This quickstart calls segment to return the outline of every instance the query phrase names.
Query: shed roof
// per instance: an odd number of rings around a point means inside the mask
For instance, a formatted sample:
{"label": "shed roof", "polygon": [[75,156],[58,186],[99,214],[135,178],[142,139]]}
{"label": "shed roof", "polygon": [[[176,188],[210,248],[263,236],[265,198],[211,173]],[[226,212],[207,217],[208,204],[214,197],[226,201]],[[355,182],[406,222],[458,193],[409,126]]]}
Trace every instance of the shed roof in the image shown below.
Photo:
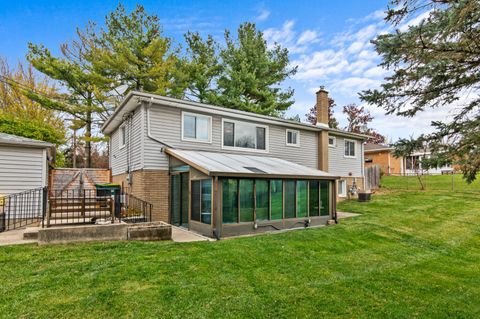
{"label": "shed roof", "polygon": [[15,145],[31,147],[42,148],[49,148],[54,146],[54,144],[42,141],[32,139],[14,135],[3,133],[0,132],[0,144]]}
{"label": "shed roof", "polygon": [[236,154],[213,152],[183,150],[177,149],[167,148],[165,152],[177,159],[210,176],[253,177],[278,178],[294,178],[317,179],[336,179],[337,177],[323,171],[304,166],[278,158],[252,155]]}

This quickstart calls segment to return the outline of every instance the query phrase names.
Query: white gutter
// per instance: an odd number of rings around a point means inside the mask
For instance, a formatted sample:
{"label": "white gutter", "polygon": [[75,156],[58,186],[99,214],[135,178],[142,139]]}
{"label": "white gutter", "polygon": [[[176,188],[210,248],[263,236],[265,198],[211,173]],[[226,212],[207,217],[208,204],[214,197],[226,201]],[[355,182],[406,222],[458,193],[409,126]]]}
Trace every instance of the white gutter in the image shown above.
{"label": "white gutter", "polygon": [[149,101],[149,103],[146,109],[146,113],[147,129],[147,137],[158,143],[159,143],[170,148],[174,148],[173,147],[159,139],[155,138],[151,133],[150,116],[150,109],[152,105],[153,99],[153,97],[151,97]]}

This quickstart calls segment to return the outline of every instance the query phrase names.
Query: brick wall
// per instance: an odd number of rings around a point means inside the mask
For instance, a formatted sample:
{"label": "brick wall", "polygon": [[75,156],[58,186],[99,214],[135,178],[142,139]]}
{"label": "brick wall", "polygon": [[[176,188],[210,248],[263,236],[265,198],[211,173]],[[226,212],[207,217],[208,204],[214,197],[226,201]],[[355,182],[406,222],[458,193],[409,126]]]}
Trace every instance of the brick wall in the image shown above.
{"label": "brick wall", "polygon": [[[371,152],[365,153],[365,158],[371,159],[372,162],[365,163],[365,167],[369,167],[375,165],[380,165],[381,171],[385,174],[401,174],[401,158],[396,158],[388,151],[384,151],[382,152]],[[389,170],[390,167],[390,172]]]}
{"label": "brick wall", "polygon": [[[348,191],[353,184],[354,180],[354,177],[342,177],[339,179],[344,180],[346,180],[347,188],[347,195],[346,197],[342,197],[338,196],[338,181],[336,182],[337,192],[337,201],[346,200],[344,199],[353,198],[357,198],[357,194],[353,197],[350,196],[348,192]],[[357,189],[357,191],[365,190],[364,189],[364,178],[355,177],[355,181]]]}
{"label": "brick wall", "polygon": [[169,175],[168,171],[160,170],[139,170],[133,172],[132,181],[131,185],[128,184],[127,177],[127,173],[123,174],[112,176],[112,181],[121,185],[123,189],[135,196],[152,204],[153,205],[152,212],[152,219],[155,221],[160,221],[169,222]]}

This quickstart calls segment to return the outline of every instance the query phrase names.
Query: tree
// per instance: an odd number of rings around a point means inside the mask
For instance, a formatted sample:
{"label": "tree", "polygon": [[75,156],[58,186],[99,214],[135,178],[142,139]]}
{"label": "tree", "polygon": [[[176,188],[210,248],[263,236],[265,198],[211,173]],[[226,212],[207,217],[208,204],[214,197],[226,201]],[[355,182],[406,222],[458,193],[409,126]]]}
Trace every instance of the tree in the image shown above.
{"label": "tree", "polygon": [[72,44],[63,44],[61,47],[62,57],[54,57],[47,48],[40,45],[29,44],[29,51],[27,58],[36,69],[56,81],[68,91],[66,95],[48,96],[29,90],[23,90],[24,95],[41,104],[43,107],[63,112],[71,116],[74,130],[82,129],[86,130],[84,136],[86,152],[86,167],[92,167],[91,155],[92,145],[92,141],[97,141],[102,139],[93,137],[93,124],[100,122],[108,117],[108,106],[105,102],[106,97],[104,93],[107,89],[108,81],[100,77],[93,71],[92,67],[87,58],[90,54],[89,49],[80,33],[78,33],[80,40],[72,42]]}
{"label": "tree", "polygon": [[350,132],[368,135],[371,137],[366,141],[370,143],[380,144],[385,143],[385,137],[374,130],[368,127],[368,125],[373,119],[373,117],[369,111],[365,110],[364,106],[360,107],[355,104],[350,104],[343,107],[343,113],[347,115],[348,126],[344,129]]}
{"label": "tree", "polygon": [[[425,142],[422,138],[414,139],[412,136],[408,139],[399,139],[394,145],[395,149],[393,153],[394,157],[399,158],[403,158],[404,160],[409,162],[409,166],[414,172],[421,186],[421,190],[425,190],[425,186],[422,180],[422,175],[420,169],[421,161],[417,160],[417,158],[413,156],[412,157],[413,153],[417,152],[423,149],[425,154],[426,150]],[[407,165],[406,161],[404,164]]]}
{"label": "tree", "polygon": [[57,90],[47,78],[39,78],[34,73],[31,64],[26,67],[20,62],[15,70],[10,68],[6,61],[0,57],[0,132],[11,134],[44,141],[52,143],[58,146],[65,142],[65,128],[60,114],[52,110],[43,108],[41,105],[27,98],[22,94],[22,90],[28,89],[43,94],[55,94]]}
{"label": "tree", "polygon": [[215,85],[223,69],[219,56],[218,56],[220,48],[210,34],[204,41],[198,32],[189,32],[184,36],[187,43],[187,60],[184,64],[184,70],[186,86],[186,98],[194,100],[203,103],[210,103],[215,104],[218,100],[218,90]]}
{"label": "tree", "polygon": [[[338,128],[339,125],[337,120],[334,116],[334,108],[336,105],[335,101],[331,98],[329,98],[329,106],[328,110],[329,114],[329,127],[332,128]],[[307,121],[313,125],[316,125],[317,121],[317,109],[316,105],[309,109],[309,113],[305,114]]]}
{"label": "tree", "polygon": [[254,23],[243,23],[238,29],[237,40],[232,39],[229,31],[225,31],[225,37],[226,47],[222,49],[220,54],[223,65],[223,71],[218,81],[219,96],[218,103],[226,107],[267,115],[279,115],[295,102],[291,99],[294,92],[291,88],[284,91],[278,85],[283,81],[296,73],[296,68],[289,68],[288,50],[276,44],[273,49],[268,49],[262,32],[257,30]]}
{"label": "tree", "polygon": [[[472,183],[480,169],[480,99],[479,95],[480,79],[480,47],[478,43],[480,36],[480,2],[475,0],[454,1],[450,0],[437,1],[429,0],[394,0],[387,12],[386,20],[396,28],[394,32],[380,35],[372,42],[382,58],[381,66],[391,70],[392,74],[387,77],[379,89],[363,91],[360,97],[365,101],[383,108],[390,114],[412,117],[429,108],[448,108],[453,111],[450,121],[432,121],[434,133],[421,137],[428,141],[434,154],[440,154],[459,164],[466,180]],[[423,13],[427,17],[418,24],[399,29],[412,17],[415,17]]]}
{"label": "tree", "polygon": [[119,4],[115,11],[109,14],[105,21],[105,27],[98,30],[92,22],[84,33],[84,37],[90,45],[91,53],[88,59],[97,73],[112,81],[112,87],[120,101],[129,91],[133,90],[149,92],[166,96],[182,97],[185,89],[181,71],[183,61],[178,58],[178,49],[172,49],[172,39],[162,36],[162,30],[157,15],[147,15],[143,6],[137,5],[136,9],[128,14],[123,6]]}

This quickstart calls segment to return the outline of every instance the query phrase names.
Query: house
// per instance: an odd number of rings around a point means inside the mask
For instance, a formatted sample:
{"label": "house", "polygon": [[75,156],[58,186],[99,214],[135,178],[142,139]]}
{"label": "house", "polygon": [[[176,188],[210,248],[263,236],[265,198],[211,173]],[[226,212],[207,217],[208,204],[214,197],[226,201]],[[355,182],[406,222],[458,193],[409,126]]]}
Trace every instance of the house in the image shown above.
{"label": "house", "polygon": [[451,165],[448,165],[426,169],[423,169],[421,162],[423,158],[430,158],[431,154],[429,149],[415,151],[411,156],[403,157],[396,157],[393,155],[394,147],[383,145],[370,143],[366,143],[364,147],[365,168],[375,165],[379,165],[382,173],[389,175],[410,175],[419,173],[424,174],[434,174],[449,173],[454,171]]}
{"label": "house", "polygon": [[130,193],[153,204],[153,219],[187,227],[208,236],[218,237],[294,227],[306,223],[313,225],[325,224],[329,220],[336,219],[336,199],[347,196],[347,190],[353,185],[363,189],[363,144],[365,136],[328,128],[328,93],[324,90],[317,91],[318,125],[313,125],[221,107],[138,92],[130,92],[101,129],[110,137],[110,161],[113,182],[119,183]]}
{"label": "house", "polygon": [[47,186],[48,182],[48,163],[51,158],[49,152],[53,149],[54,145],[49,143],[18,136],[2,133],[0,133],[0,196],[3,196],[42,187]]}
{"label": "house", "polygon": [[382,173],[388,175],[398,175],[403,174],[404,170],[404,166],[403,159],[395,157],[393,155],[394,148],[389,146],[385,145],[370,143],[365,143],[364,148],[365,168],[370,167],[375,165],[379,165]]}

